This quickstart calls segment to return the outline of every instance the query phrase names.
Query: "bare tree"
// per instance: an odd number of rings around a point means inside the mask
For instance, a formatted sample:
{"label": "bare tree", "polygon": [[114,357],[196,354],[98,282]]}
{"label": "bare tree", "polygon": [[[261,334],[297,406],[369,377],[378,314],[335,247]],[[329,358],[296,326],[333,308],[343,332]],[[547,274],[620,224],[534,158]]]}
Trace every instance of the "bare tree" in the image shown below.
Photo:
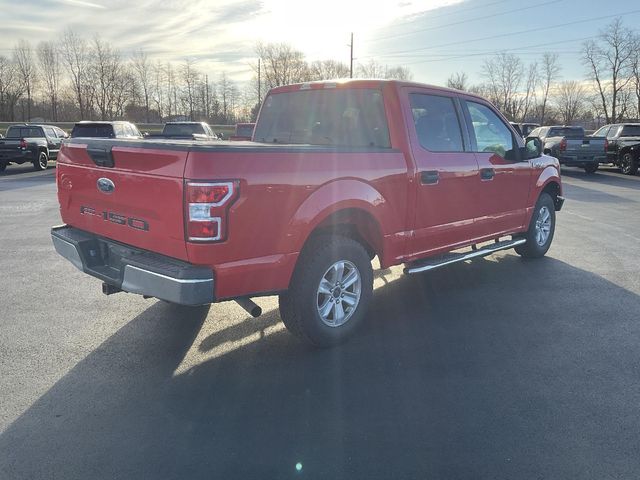
{"label": "bare tree", "polygon": [[121,55],[111,44],[97,36],[95,36],[92,43],[92,54],[91,71],[93,79],[92,83],[96,92],[96,101],[99,111],[101,119],[105,120],[113,117],[117,106],[117,101],[121,101],[123,86],[127,85],[126,79],[122,77],[125,75]]}
{"label": "bare tree", "polygon": [[468,78],[466,73],[462,72],[458,72],[451,74],[447,81],[447,87],[463,91],[469,90],[468,82]]}
{"label": "bare tree", "polygon": [[619,108],[619,98],[621,93],[631,81],[632,77],[631,71],[634,55],[637,55],[636,44],[632,31],[623,26],[622,19],[618,17],[602,31],[596,41],[592,40],[586,42],[583,46],[583,61],[589,72],[589,76],[596,86],[607,123],[614,122],[621,120]]}
{"label": "bare tree", "polygon": [[181,79],[184,86],[183,102],[186,106],[190,120],[195,120],[196,92],[200,74],[195,68],[193,60],[186,59],[181,68]]}
{"label": "bare tree", "polygon": [[634,96],[635,104],[635,110],[634,114],[636,118],[640,119],[640,35],[636,34],[635,37],[635,48],[634,46],[635,53],[633,56],[631,64],[632,84],[632,88]]}
{"label": "bare tree", "polygon": [[262,73],[268,88],[294,83],[306,81],[309,79],[309,70],[302,52],[285,43],[270,43],[266,44],[260,43],[256,46],[256,53],[260,57],[262,66]]}
{"label": "bare tree", "polygon": [[27,120],[31,118],[32,96],[35,84],[37,80],[36,72],[37,72],[33,56],[31,45],[26,41],[21,39],[14,49],[14,59],[20,79],[24,87],[25,92],[27,96]]}
{"label": "bare tree", "polygon": [[503,52],[485,61],[482,67],[482,75],[486,81],[486,89],[490,100],[507,116],[511,119],[515,120],[518,102],[517,97],[524,73],[524,68],[520,59],[514,55]]}
{"label": "bare tree", "polygon": [[514,109],[514,115],[523,122],[526,121],[527,117],[535,104],[536,100],[536,90],[539,83],[538,67],[536,62],[530,64],[528,68],[524,93],[515,98],[517,103]]}
{"label": "bare tree", "polygon": [[137,81],[141,89],[145,108],[145,119],[146,123],[150,123],[150,100],[152,93],[153,84],[152,79],[152,68],[146,53],[141,50],[133,53],[132,60],[133,71],[135,72]]}
{"label": "bare tree", "polygon": [[544,124],[545,117],[547,112],[547,103],[549,95],[555,81],[559,78],[561,69],[559,62],[558,55],[547,52],[543,54],[541,65],[541,76],[542,98],[540,108],[540,119],[539,117],[540,124]]}
{"label": "bare tree", "polygon": [[309,66],[309,78],[313,80],[325,80],[347,78],[349,75],[350,70],[347,64],[334,60],[323,60],[321,61],[314,61]]}
{"label": "bare tree", "polygon": [[0,117],[11,121],[15,121],[15,108],[18,101],[24,92],[24,87],[23,82],[19,81],[19,76],[15,62],[12,61],[3,56],[0,56]]}
{"label": "bare tree", "polygon": [[44,81],[44,92],[50,103],[50,113],[52,121],[58,121],[58,100],[60,88],[61,72],[60,55],[56,46],[52,41],[40,43],[37,48],[37,54],[42,77]]}
{"label": "bare tree", "polygon": [[165,73],[163,65],[159,62],[153,65],[153,81],[154,89],[153,99],[160,121],[163,121],[165,110],[165,100],[164,89],[163,87],[165,83]]}
{"label": "bare tree", "polygon": [[80,119],[84,119],[87,113],[86,84],[89,62],[89,54],[86,41],[80,37],[72,30],[68,29],[64,33],[59,46],[62,57],[71,77],[75,98],[79,111]]}
{"label": "bare tree", "polygon": [[564,125],[569,125],[580,116],[583,111],[587,99],[586,90],[583,85],[576,81],[565,81],[560,83],[554,96],[557,110]]}

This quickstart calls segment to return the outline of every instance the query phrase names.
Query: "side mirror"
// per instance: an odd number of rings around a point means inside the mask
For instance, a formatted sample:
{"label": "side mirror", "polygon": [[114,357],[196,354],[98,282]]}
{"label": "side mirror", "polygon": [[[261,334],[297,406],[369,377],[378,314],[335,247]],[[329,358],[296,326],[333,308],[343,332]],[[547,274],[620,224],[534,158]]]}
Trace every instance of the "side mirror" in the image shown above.
{"label": "side mirror", "polygon": [[540,157],[542,155],[543,147],[541,140],[537,137],[527,137],[524,149],[525,151],[524,159],[531,159]]}

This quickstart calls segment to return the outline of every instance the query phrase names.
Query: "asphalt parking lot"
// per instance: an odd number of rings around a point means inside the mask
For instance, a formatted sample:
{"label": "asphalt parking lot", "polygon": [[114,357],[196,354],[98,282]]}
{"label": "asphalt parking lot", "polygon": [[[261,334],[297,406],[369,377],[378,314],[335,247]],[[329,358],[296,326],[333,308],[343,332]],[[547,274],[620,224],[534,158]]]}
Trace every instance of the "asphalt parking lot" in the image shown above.
{"label": "asphalt parking lot", "polygon": [[48,229],[59,222],[53,166],[44,172],[30,172],[30,167],[10,167],[0,180],[0,479],[232,479],[347,479],[631,479],[640,477],[640,176],[630,177],[605,169],[590,177],[578,169],[564,171],[566,204],[559,217],[555,240],[546,259],[525,262],[512,251],[415,277],[402,276],[399,268],[378,272],[374,303],[365,326],[351,342],[331,350],[309,349],[290,336],[279,321],[276,298],[258,299],[266,314],[253,320],[233,302],[197,309],[187,316],[163,303],[125,294],[103,297],[98,280],[84,276],[52,250]]}

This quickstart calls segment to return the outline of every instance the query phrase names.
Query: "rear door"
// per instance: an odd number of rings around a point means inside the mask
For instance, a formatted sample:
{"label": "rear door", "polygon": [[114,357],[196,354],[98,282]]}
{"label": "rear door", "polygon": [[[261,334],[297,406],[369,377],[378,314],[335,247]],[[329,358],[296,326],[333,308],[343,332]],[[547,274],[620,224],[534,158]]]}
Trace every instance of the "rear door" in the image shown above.
{"label": "rear door", "polygon": [[183,215],[183,175],[188,153],[188,145],[157,144],[151,141],[94,140],[80,138],[66,141],[61,148],[57,166],[58,194],[63,222],[73,226],[127,244],[161,253],[171,257],[186,260]]}
{"label": "rear door", "polygon": [[479,167],[479,178],[477,184],[477,196],[473,204],[476,209],[476,222],[479,233],[482,237],[511,233],[521,228],[525,221],[532,171],[530,163],[519,159],[519,148],[521,141],[508,126],[506,121],[489,105],[478,100],[462,100],[463,109],[473,150]]}
{"label": "rear door", "polygon": [[441,91],[409,87],[405,89],[403,101],[412,154],[417,168],[414,183],[416,187],[416,198],[413,228],[414,233],[410,241],[410,251],[416,258],[441,250],[448,250],[475,237],[474,218],[474,206],[479,180],[478,165],[474,154],[468,147],[468,138],[465,134],[457,98]]}
{"label": "rear door", "polygon": [[44,126],[43,128],[48,147],[49,153],[49,158],[56,159],[60,148],[61,140],[56,133],[53,127]]}

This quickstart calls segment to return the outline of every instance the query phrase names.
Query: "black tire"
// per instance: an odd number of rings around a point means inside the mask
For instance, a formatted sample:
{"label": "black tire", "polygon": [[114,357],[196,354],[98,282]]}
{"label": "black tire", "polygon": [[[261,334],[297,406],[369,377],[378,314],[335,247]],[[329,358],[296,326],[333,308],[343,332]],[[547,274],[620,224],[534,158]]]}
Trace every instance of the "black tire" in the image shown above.
{"label": "black tire", "polygon": [[594,173],[598,170],[599,166],[598,164],[589,164],[584,166],[584,169],[587,174],[592,174]]}
{"label": "black tire", "polygon": [[[368,252],[360,243],[348,237],[329,235],[321,235],[311,240],[302,252],[292,278],[289,290],[279,296],[280,314],[284,324],[291,333],[306,342],[318,347],[329,347],[343,342],[357,329],[364,319],[372,297],[373,289],[373,272]],[[343,298],[345,294],[354,295],[353,291],[347,291],[355,285],[348,287],[331,283],[331,294],[320,292],[321,283],[332,271],[333,266],[343,264],[342,272],[353,273],[354,269],[360,280],[359,297],[354,306],[349,306]],[[326,315],[333,318],[322,319],[319,302],[331,309]],[[344,313],[344,323],[332,326],[332,322],[339,323],[338,303],[340,311]],[[335,307],[328,303],[334,303]]]}
{"label": "black tire", "polygon": [[638,163],[638,159],[633,157],[632,153],[625,153],[622,157],[620,163],[620,168],[622,173],[626,175],[633,175],[637,174],[639,166]]}
{"label": "black tire", "polygon": [[48,157],[46,153],[47,152],[42,151],[40,152],[39,153],[38,160],[34,161],[34,169],[37,171],[42,171],[47,169],[48,163]]}
{"label": "black tire", "polygon": [[[522,237],[527,240],[525,244],[515,247],[515,251],[524,258],[540,258],[546,254],[552,242],[555,230],[555,205],[551,196],[544,191],[540,196],[535,206],[528,230]],[[543,243],[540,242],[541,239],[538,226],[542,226],[538,222],[545,218],[545,210],[549,217],[549,228],[548,235]]]}

